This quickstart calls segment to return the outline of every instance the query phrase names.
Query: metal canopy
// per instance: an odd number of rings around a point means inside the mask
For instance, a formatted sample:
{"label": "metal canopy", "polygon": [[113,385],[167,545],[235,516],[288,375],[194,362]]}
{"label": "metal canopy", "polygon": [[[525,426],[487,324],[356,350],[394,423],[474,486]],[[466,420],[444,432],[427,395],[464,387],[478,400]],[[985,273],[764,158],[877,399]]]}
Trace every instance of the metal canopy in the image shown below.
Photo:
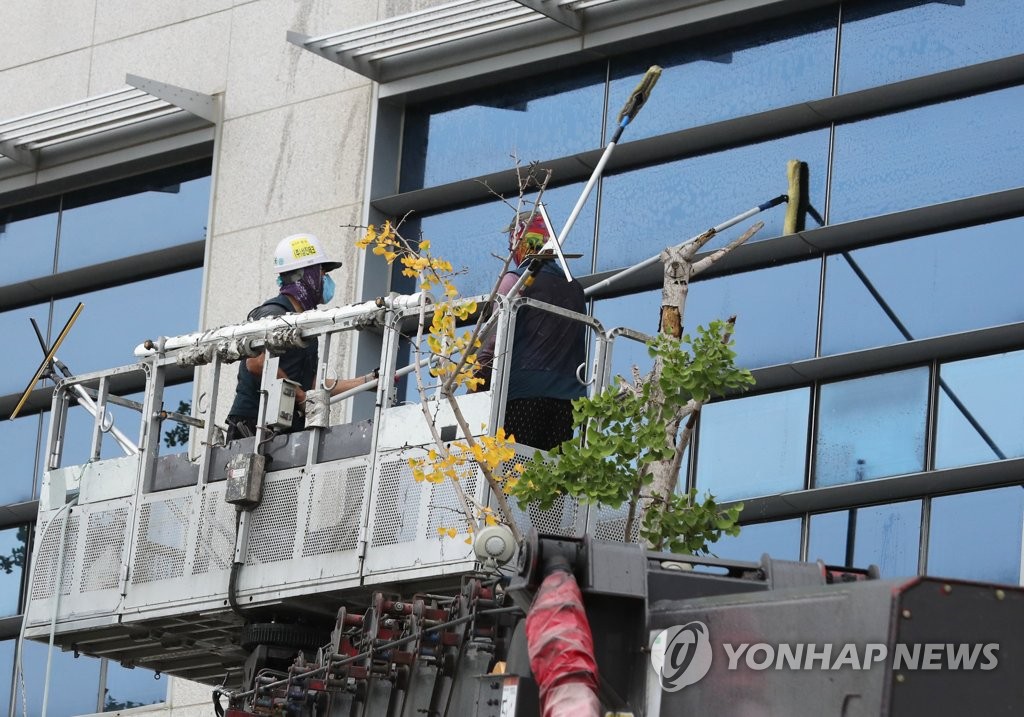
{"label": "metal canopy", "polygon": [[175,115],[193,124],[196,117],[203,121],[201,125],[214,125],[217,120],[216,103],[213,97],[133,75],[127,75],[125,88],[51,109],[0,122],[0,154],[32,170],[39,169],[42,155],[58,155],[63,148],[78,147],[85,142],[102,139],[108,145],[118,131],[126,137],[135,135],[135,131],[147,128],[162,118],[172,118],[168,127],[173,128]]}
{"label": "metal canopy", "polygon": [[664,13],[667,9],[696,5],[701,3],[658,0],[456,0],[449,3],[347,30],[314,37],[295,32],[287,33],[290,42],[378,82],[386,82],[452,64],[459,64],[491,56],[514,47],[528,47],[547,42],[584,37],[584,33],[609,27],[627,20]]}

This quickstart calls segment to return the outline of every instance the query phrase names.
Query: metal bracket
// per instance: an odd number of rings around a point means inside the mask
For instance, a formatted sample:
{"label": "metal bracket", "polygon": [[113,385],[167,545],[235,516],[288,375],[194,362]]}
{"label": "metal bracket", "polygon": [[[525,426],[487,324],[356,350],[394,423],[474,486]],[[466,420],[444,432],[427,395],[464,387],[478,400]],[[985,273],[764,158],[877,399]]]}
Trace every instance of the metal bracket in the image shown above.
{"label": "metal bracket", "polygon": [[39,161],[37,154],[20,148],[15,145],[14,141],[0,141],[0,155],[6,156],[19,164],[23,165],[33,170],[37,169]]}
{"label": "metal bracket", "polygon": [[562,7],[552,0],[514,0],[519,4],[551,19],[573,30],[578,33],[583,31],[583,24],[582,19],[575,11],[567,10]]}
{"label": "metal bracket", "polygon": [[184,110],[213,124],[217,123],[219,116],[217,101],[213,96],[200,93],[173,85],[130,74],[126,74],[126,83],[149,94]]}

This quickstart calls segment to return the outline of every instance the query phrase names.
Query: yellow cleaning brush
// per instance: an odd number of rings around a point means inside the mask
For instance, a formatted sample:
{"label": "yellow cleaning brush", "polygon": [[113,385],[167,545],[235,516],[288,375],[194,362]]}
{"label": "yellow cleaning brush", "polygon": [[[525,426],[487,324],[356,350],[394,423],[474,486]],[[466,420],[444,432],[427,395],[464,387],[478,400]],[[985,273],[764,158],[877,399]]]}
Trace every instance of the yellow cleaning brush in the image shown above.
{"label": "yellow cleaning brush", "polygon": [[803,231],[809,206],[808,187],[808,163],[797,160],[789,160],[787,164],[788,192],[788,204],[784,222],[783,234],[790,234]]}

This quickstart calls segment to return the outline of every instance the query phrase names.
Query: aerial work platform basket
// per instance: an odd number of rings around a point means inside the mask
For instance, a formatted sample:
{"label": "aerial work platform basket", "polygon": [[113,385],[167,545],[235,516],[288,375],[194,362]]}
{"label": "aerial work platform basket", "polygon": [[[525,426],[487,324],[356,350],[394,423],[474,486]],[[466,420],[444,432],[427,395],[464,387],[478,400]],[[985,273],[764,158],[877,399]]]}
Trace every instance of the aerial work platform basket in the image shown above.
{"label": "aerial work platform basket", "polygon": [[[459,589],[460,579],[478,567],[454,484],[416,481],[408,459],[425,456],[433,441],[419,401],[397,402],[395,372],[421,314],[417,296],[382,299],[353,306],[261,320],[185,336],[159,339],[139,346],[137,364],[61,380],[54,393],[25,626],[25,637],[203,682],[221,684],[227,671],[239,671],[248,653],[238,642],[245,614],[286,622],[330,622],[340,607],[364,605],[375,590],[403,594],[426,590]],[[277,435],[268,432],[227,443],[213,417],[224,419],[216,398],[230,395],[237,361],[255,353],[310,341],[320,343],[318,381],[329,386],[333,353],[355,331],[380,346],[380,377],[371,417],[345,422],[340,408],[307,415],[307,430]],[[587,325],[594,359],[579,375],[598,391],[609,381],[611,348],[621,332],[606,332],[595,319],[524,298],[507,301],[498,296],[494,376],[491,389],[457,398],[467,424],[485,435],[501,424],[516,313],[525,307],[562,314]],[[615,512],[591,510],[566,498],[547,511],[528,510],[511,500],[514,521],[523,532],[532,526],[547,534],[581,536],[587,532],[622,540],[622,519]],[[226,501],[232,458],[259,453],[267,460],[258,505],[245,511]],[[95,404],[89,461],[71,466],[61,462],[69,428],[68,411],[84,392]],[[189,416],[176,413],[163,404],[168,372],[183,368],[202,373],[203,390]],[[480,504],[495,505],[481,473],[467,464],[458,485]],[[113,432],[111,406],[140,410],[138,440]],[[111,390],[126,373],[143,372],[146,384],[141,403],[116,397]],[[169,453],[161,437],[170,420],[192,428],[189,451]],[[433,399],[427,409],[446,441],[461,437],[448,405]],[[517,443],[510,463],[530,461],[536,449]],[[104,449],[117,439],[126,455],[103,459]],[[276,360],[269,360],[264,375],[264,394],[276,373]]]}

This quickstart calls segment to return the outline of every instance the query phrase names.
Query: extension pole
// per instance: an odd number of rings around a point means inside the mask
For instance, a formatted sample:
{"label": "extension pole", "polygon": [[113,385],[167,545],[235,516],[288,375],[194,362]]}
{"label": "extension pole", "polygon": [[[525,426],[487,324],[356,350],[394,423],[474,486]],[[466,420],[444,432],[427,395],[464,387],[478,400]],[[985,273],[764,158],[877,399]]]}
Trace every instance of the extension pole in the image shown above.
{"label": "extension pole", "polygon": [[[633,91],[618,115],[618,126],[615,133],[609,142],[576,203],[566,223],[556,238],[547,240],[549,245],[553,241],[560,250],[568,233],[573,226],[592,190],[601,176],[624,130],[637,115],[646,102],[662,71],[661,66],[653,65],[647,71],[638,85]],[[514,299],[525,286],[529,286],[542,265],[542,259],[535,258],[530,263],[526,272],[521,275],[507,295],[508,300]],[[540,250],[551,249],[547,244]]]}
{"label": "extension pole", "polygon": [[[332,404],[337,403],[355,395],[366,391],[375,390],[379,384],[379,377],[331,397],[329,401]],[[426,366],[429,362],[429,357],[426,357],[396,370],[394,374],[397,380],[411,373],[419,367]]]}
{"label": "extension pole", "polygon": [[[725,230],[757,214],[787,201],[789,195],[783,194],[765,202],[729,219],[718,225],[679,244],[677,248],[681,247],[697,239],[708,235],[712,237]],[[616,282],[645,268],[655,265],[660,261],[661,252],[621,271],[585,289],[584,296],[590,296],[596,292],[607,287]]]}

